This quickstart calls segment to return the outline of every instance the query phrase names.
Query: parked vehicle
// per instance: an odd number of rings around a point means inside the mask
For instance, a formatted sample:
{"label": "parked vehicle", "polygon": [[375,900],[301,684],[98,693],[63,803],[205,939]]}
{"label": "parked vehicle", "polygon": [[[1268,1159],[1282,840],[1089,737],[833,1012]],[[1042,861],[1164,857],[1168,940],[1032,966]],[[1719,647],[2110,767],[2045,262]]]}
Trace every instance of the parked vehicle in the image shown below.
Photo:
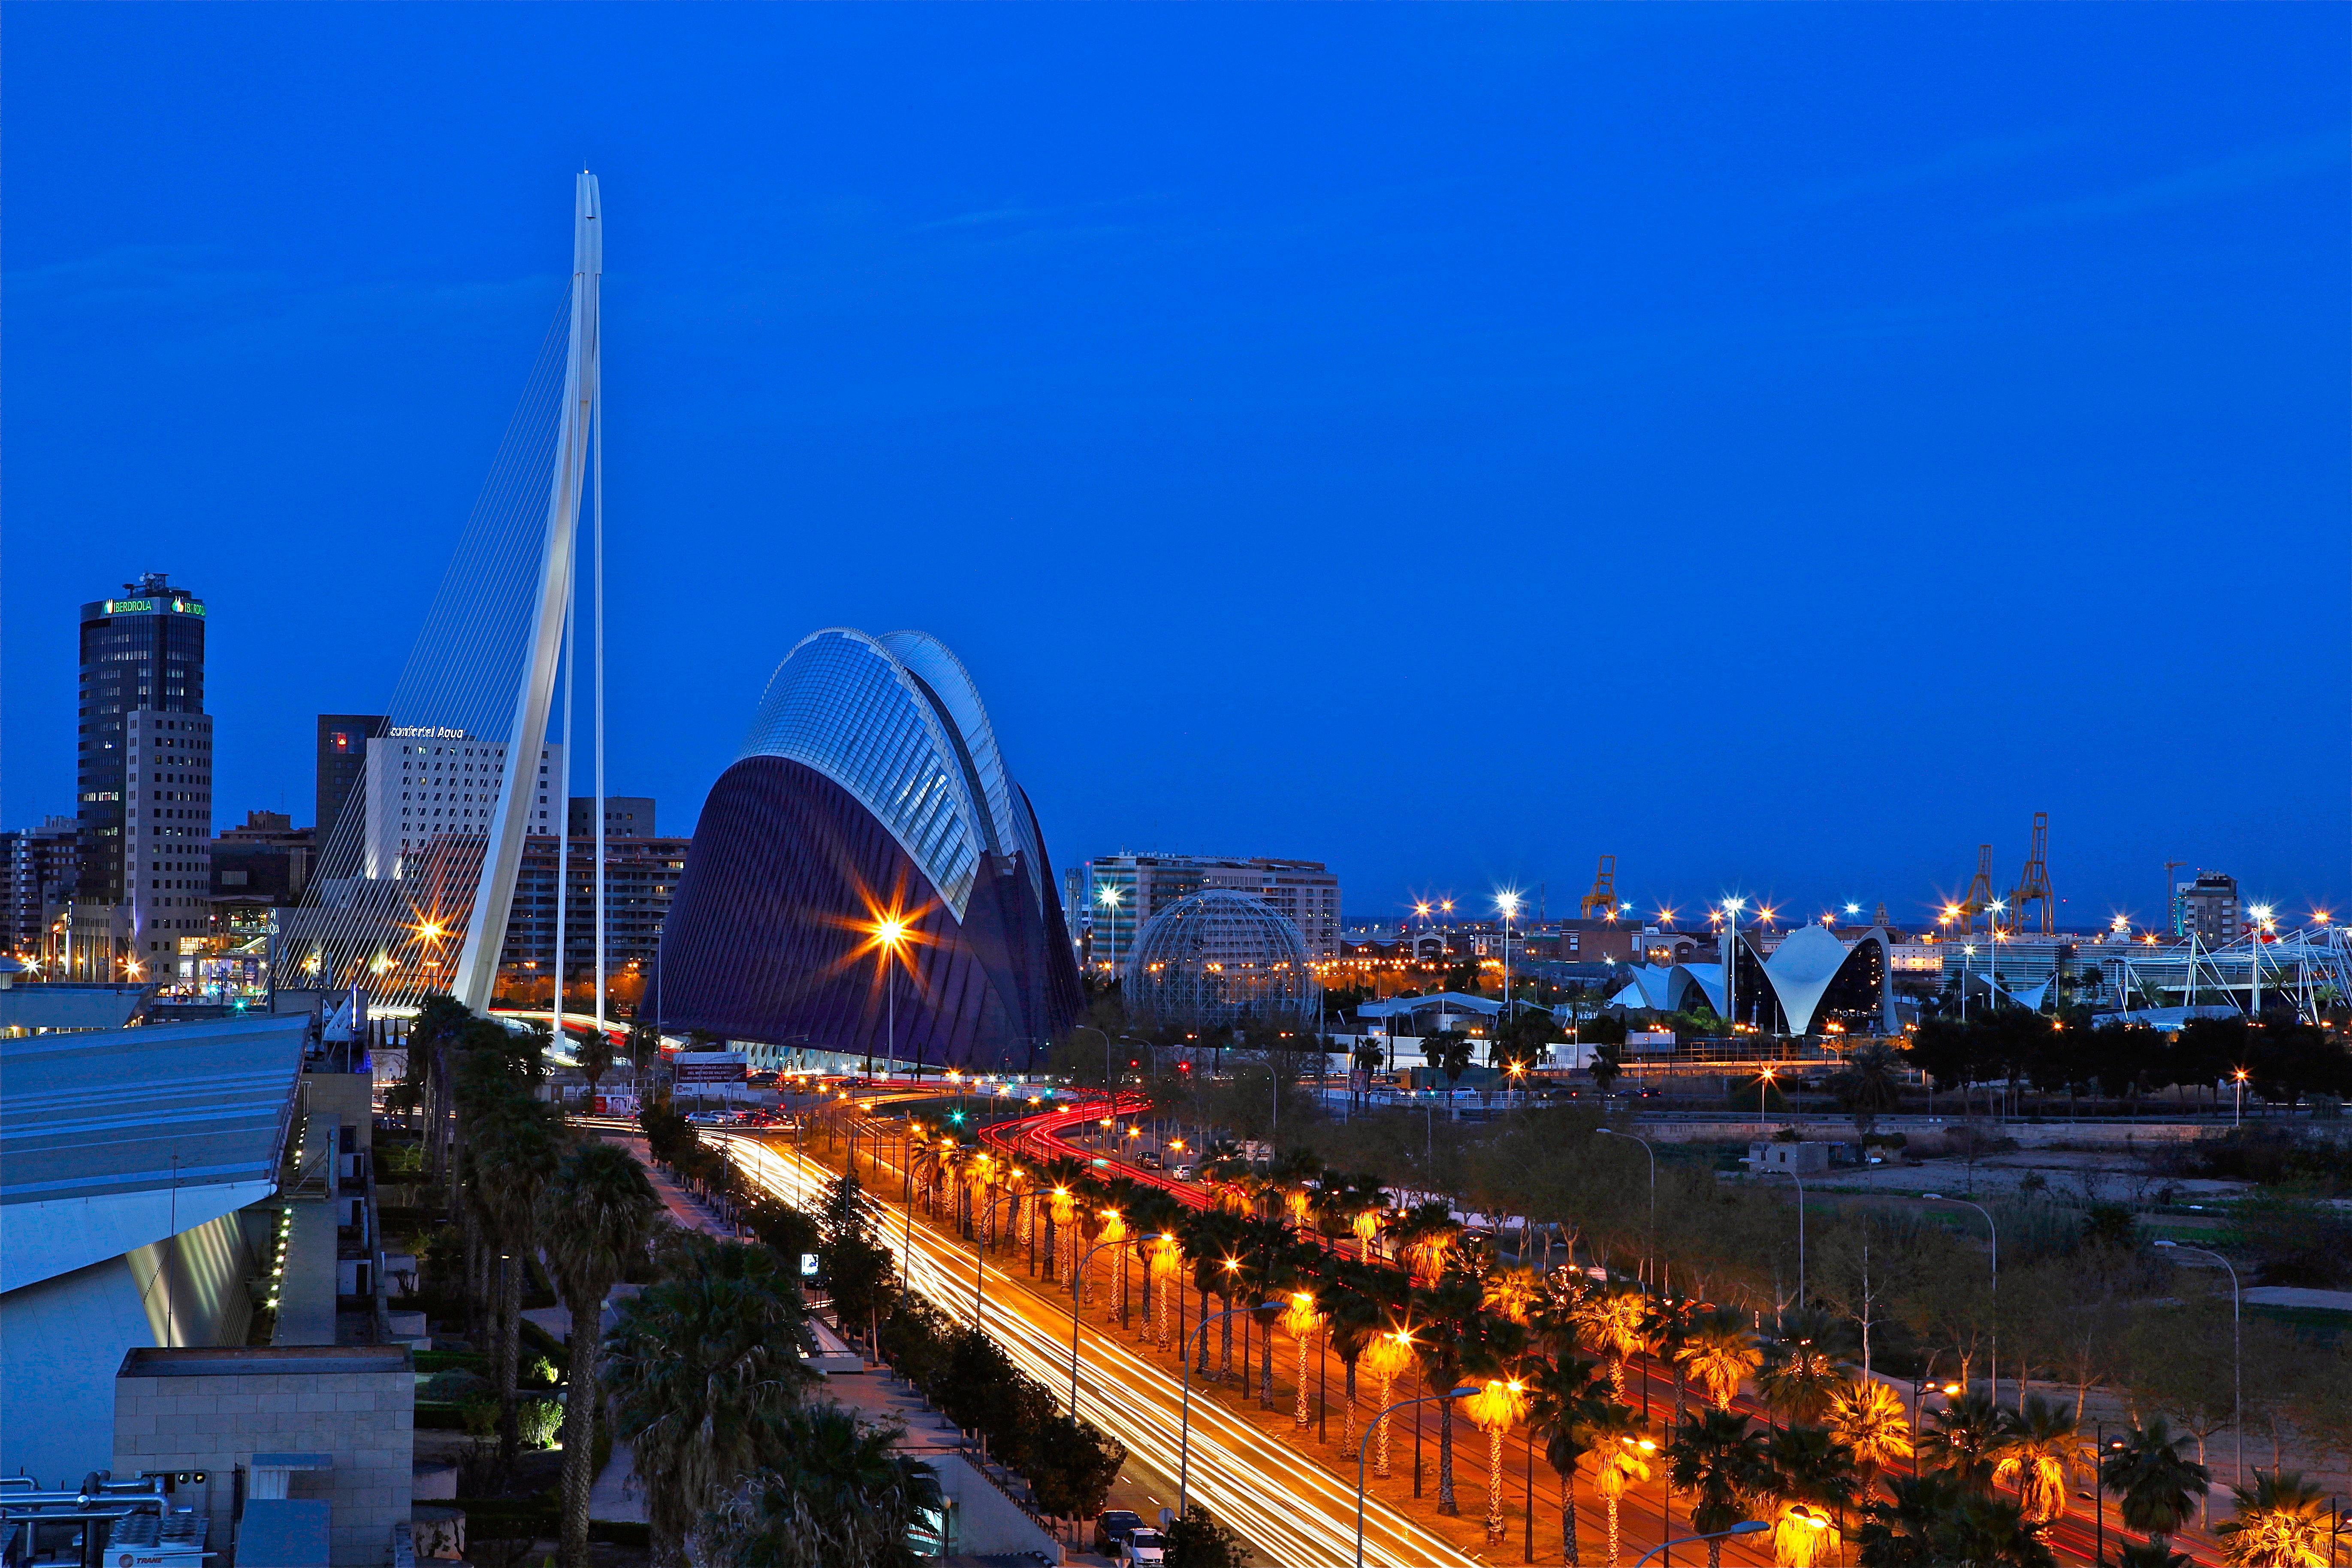
{"label": "parked vehicle", "polygon": [[1115,1562],[1135,1568],[1162,1568],[1168,1560],[1168,1539],[1155,1529],[1140,1528],[1130,1532],[1118,1546],[1113,1554]]}
{"label": "parked vehicle", "polygon": [[1114,1510],[1099,1514],[1095,1529],[1094,1543],[1096,1551],[1113,1555],[1117,1560],[1117,1554],[1129,1535],[1144,1528],[1144,1522],[1140,1516],[1130,1510]]}

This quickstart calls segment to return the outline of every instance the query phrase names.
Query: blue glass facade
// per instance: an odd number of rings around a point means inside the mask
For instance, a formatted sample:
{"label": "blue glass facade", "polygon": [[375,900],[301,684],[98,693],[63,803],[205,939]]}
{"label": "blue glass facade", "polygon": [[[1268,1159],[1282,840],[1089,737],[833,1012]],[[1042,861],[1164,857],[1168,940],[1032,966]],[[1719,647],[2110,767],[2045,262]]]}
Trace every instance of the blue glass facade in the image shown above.
{"label": "blue glass facade", "polygon": [[[1027,799],[1006,773],[976,690],[953,654],[922,633],[876,637],[835,628],[809,637],[780,665],[763,697],[743,751],[707,799],[662,942],[656,990],[665,1027],[705,1029],[730,1038],[989,1070],[1026,1070],[1042,1063],[1046,1045],[1074,1024],[1082,1005],[1076,966],[1043,842]],[[895,961],[874,937],[885,919],[904,921],[908,937]]]}

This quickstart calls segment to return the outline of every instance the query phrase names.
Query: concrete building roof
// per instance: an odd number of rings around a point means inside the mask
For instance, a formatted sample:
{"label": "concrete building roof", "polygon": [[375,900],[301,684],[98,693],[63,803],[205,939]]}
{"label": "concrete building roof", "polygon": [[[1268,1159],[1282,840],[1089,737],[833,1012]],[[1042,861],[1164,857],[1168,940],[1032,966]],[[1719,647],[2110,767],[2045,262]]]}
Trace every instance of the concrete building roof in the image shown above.
{"label": "concrete building roof", "polygon": [[266,1197],[274,1190],[300,1071],[308,1016],[265,1015],[185,1025],[0,1039],[0,1293],[160,1241]]}

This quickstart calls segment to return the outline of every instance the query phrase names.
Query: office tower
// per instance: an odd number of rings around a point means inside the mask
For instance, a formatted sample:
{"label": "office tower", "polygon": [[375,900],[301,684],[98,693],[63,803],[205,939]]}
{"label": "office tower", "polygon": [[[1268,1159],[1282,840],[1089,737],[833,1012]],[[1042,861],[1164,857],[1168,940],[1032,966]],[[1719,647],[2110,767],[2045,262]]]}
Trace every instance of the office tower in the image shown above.
{"label": "office tower", "polygon": [[19,957],[51,962],[62,953],[63,934],[58,924],[69,910],[79,878],[79,825],[72,816],[51,816],[37,827],[0,832],[0,876],[5,876],[5,929],[0,929],[0,944]]}
{"label": "office tower", "polygon": [[[204,712],[205,612],[203,601],[155,572],[125,587],[125,596],[87,603],[81,610],[78,777],[80,867],[74,920],[77,945],[88,958],[78,969],[95,978],[161,978],[172,971],[160,966],[183,940],[205,934],[213,763],[212,721]],[[139,966],[118,973],[116,959]]]}
{"label": "office tower", "polygon": [[[363,818],[365,825],[360,874],[372,879],[415,876],[432,853],[472,866],[480,848],[459,841],[488,840],[509,748],[458,729],[430,726],[395,726],[366,742]],[[556,820],[551,802],[562,775],[563,747],[551,743],[540,748],[535,791],[519,799],[530,835],[553,835]]]}
{"label": "office tower", "polygon": [[[655,802],[651,797],[605,796],[604,828],[606,838],[649,838],[656,836]],[[595,829],[595,805],[593,796],[573,796],[570,801],[568,818],[568,836],[574,840],[593,839]]]}
{"label": "office tower", "polygon": [[368,741],[383,736],[388,720],[383,715],[324,714],[317,715],[315,805],[316,841],[322,853],[332,839],[333,832],[352,793],[364,788]]}

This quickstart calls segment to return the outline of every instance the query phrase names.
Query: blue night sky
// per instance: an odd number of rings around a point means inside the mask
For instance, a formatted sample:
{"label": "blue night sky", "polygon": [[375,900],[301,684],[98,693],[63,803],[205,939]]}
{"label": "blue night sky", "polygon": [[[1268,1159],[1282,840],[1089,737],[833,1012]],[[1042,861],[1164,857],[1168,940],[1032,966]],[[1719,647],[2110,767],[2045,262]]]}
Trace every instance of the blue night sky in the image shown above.
{"label": "blue night sky", "polygon": [[2341,5],[1097,7],[12,6],[5,16],[4,816],[11,826],[72,808],[74,610],[142,570],[167,569],[209,600],[223,825],[258,806],[310,816],[311,715],[383,702],[512,410],[568,270],[571,174],[585,162],[604,184],[614,792],[657,795],[666,829],[688,827],[778,658],[817,626],[931,629],[972,668],[1060,862],[1124,847],[1328,858],[1355,914],[1392,911],[1413,892],[1544,884],[1557,915],[1612,851],[1626,896],[1684,906],[1738,887],[1809,911],[1852,898],[1912,920],[1992,841],[2005,887],[2043,809],[2068,924],[2157,910],[2165,859],[2227,869],[2290,906],[2352,894],[2347,65],[2352,13]]}

